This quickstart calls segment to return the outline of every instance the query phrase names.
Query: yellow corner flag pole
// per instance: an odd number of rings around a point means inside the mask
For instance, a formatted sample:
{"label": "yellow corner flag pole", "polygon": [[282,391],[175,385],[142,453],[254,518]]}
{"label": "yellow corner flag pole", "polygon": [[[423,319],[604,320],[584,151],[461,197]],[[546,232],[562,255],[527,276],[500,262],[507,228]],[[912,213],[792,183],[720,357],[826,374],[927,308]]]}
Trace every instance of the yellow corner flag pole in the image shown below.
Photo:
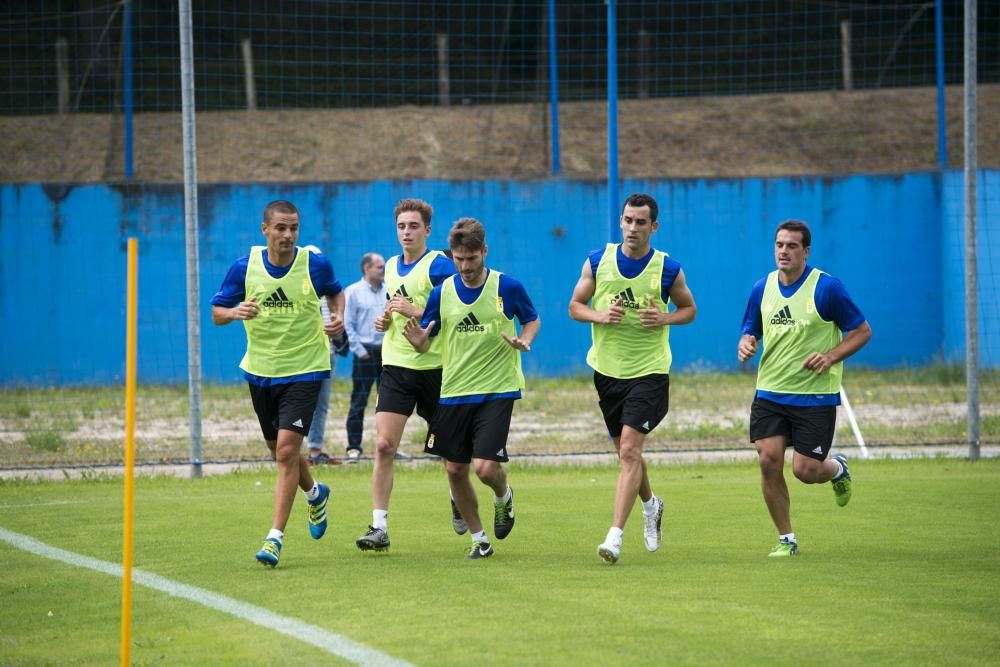
{"label": "yellow corner flag pole", "polygon": [[138,244],[136,238],[129,238],[127,248],[127,310],[126,333],[126,399],[125,434],[124,512],[121,633],[121,657],[120,664],[124,667],[130,665],[133,539],[134,491],[134,476],[135,444],[134,440],[136,399],[137,321],[137,292]]}

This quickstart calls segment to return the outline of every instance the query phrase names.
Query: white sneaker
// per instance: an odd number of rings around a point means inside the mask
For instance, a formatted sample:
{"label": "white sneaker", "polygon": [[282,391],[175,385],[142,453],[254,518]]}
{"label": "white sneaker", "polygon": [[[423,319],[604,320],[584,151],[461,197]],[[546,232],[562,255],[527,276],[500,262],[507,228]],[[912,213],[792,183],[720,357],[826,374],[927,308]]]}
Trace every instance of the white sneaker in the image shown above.
{"label": "white sneaker", "polygon": [[359,461],[361,455],[361,451],[357,449],[348,449],[346,453],[347,457],[347,461],[350,463],[355,463]]}
{"label": "white sneaker", "polygon": [[647,551],[654,552],[658,550],[661,542],[661,522],[664,509],[664,504],[662,500],[654,496],[653,500],[655,501],[654,510],[650,515],[643,512],[644,524],[644,540]]}
{"label": "white sneaker", "polygon": [[598,546],[597,551],[599,557],[609,564],[615,564],[619,559],[621,548],[621,543],[607,541]]}

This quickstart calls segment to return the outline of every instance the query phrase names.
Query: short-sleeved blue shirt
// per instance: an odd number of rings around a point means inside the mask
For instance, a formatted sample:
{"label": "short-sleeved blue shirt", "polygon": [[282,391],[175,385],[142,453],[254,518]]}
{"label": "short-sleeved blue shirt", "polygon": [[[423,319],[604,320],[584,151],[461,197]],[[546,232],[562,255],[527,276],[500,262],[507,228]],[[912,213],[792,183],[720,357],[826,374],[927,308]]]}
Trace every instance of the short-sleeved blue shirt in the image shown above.
{"label": "short-sleeved blue shirt", "polygon": [[[815,303],[817,312],[824,320],[831,321],[844,333],[854,330],[865,322],[865,317],[851,298],[841,281],[834,277],[824,273],[818,279],[815,291]],[[761,316],[761,303],[767,281],[767,276],[756,282],[752,289],[744,316],[741,334],[752,335],[759,339],[763,337],[763,324]],[[777,393],[757,390],[756,396],[780,404],[800,406],[827,406],[840,404],[840,393],[814,395]],[[803,275],[793,284],[786,286],[777,281],[780,292],[786,299],[795,294],[805,281],[812,270],[812,266],[806,265]]]}
{"label": "short-sleeved blue shirt", "polygon": [[[236,306],[245,299],[245,285],[250,255],[238,259],[229,269],[218,292],[211,299],[211,305],[229,308]],[[317,295],[333,297],[344,290],[336,278],[332,266],[328,259],[320,253],[313,253],[309,263],[310,276]],[[244,372],[244,377],[252,384],[259,386],[268,386],[292,382],[311,381],[319,381],[331,376],[327,370],[278,378],[263,377]],[[293,264],[298,252],[303,249],[296,247],[293,261],[286,266],[274,266],[268,260],[266,247],[261,250],[265,269],[273,278],[280,278],[286,275]]]}
{"label": "short-sleeved blue shirt", "polygon": [[[516,317],[522,326],[539,318],[538,314],[522,283],[507,274],[501,274],[499,279],[498,294],[502,298],[506,317],[511,318]],[[440,311],[441,289],[440,285],[434,287],[430,293],[420,325],[426,328],[433,320],[435,324],[431,332],[432,337],[440,332]],[[522,392],[518,391],[496,394],[479,394],[439,399],[442,404],[478,403],[503,398],[520,398]],[[460,277],[456,276],[454,281],[457,295],[462,302],[470,305],[476,301],[485,286],[485,283],[477,288],[469,288],[465,286]]]}
{"label": "short-sleeved blue shirt", "polygon": [[[450,276],[455,274],[456,270],[453,260],[445,255],[439,255],[433,261],[429,269],[429,276],[432,286],[437,286]],[[400,277],[405,277],[429,251],[429,250],[412,263],[408,264],[404,263],[402,254],[399,256],[397,264],[397,272]]]}
{"label": "short-sleeved blue shirt", "polygon": [[[655,249],[651,247],[647,254],[638,259],[629,258],[622,251],[620,243],[616,251],[616,256],[618,269],[622,276],[629,279],[635,278],[644,270],[653,256]],[[664,264],[661,276],[661,297],[664,302],[669,301],[669,292],[681,269],[681,264],[668,255],[664,259]],[[600,248],[589,253],[588,258],[592,272],[596,276],[598,266],[605,252],[605,248]]]}

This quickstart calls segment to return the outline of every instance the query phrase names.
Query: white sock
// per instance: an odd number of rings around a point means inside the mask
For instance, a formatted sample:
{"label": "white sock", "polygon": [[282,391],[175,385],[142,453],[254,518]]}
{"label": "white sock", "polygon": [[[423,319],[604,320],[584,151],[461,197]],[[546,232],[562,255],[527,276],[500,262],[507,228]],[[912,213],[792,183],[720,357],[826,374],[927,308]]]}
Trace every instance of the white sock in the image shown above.
{"label": "white sock", "polygon": [[485,529],[484,529],[476,533],[472,534],[472,542],[475,543],[488,541]]}
{"label": "white sock", "polygon": [[277,539],[279,543],[284,541],[283,540],[284,535],[283,532],[277,529],[273,528],[267,533],[266,539]]}
{"label": "white sock", "polygon": [[831,459],[837,466],[838,470],[836,474],[834,475],[833,480],[835,480],[843,475],[844,469],[842,463],[837,459]]}
{"label": "white sock", "polygon": [[655,504],[656,496],[652,494],[649,501],[641,501],[644,514],[650,515],[654,512],[655,508]]}
{"label": "white sock", "polygon": [[611,527],[608,532],[606,540],[607,543],[611,543],[620,544],[622,540],[623,532],[622,528]]}
{"label": "white sock", "polygon": [[779,535],[779,539],[797,543],[794,532],[786,534]]}
{"label": "white sock", "polygon": [[313,501],[318,498],[320,493],[318,483],[314,481],[314,486],[308,491],[304,493],[308,501]]}
{"label": "white sock", "polygon": [[383,530],[387,530],[387,510],[373,510],[373,520],[372,527]]}
{"label": "white sock", "polygon": [[501,497],[495,496],[494,495],[495,503],[505,502],[511,499],[512,493],[511,489],[508,484],[505,494]]}

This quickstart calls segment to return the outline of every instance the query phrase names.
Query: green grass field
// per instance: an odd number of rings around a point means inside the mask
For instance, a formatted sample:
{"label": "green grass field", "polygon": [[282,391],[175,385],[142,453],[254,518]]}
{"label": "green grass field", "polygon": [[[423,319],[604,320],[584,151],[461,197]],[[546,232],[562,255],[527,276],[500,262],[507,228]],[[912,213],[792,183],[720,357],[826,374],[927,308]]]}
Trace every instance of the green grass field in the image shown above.
{"label": "green grass field", "polygon": [[[653,555],[643,550],[639,510],[632,514],[619,564],[608,567],[594,554],[609,525],[616,467],[511,465],[510,480],[517,492],[517,527],[489,561],[464,561],[468,540],[451,532],[444,474],[435,466],[399,468],[390,519],[391,551],[385,554],[360,553],[352,543],[370,521],[369,466],[337,467],[319,473],[334,488],[331,529],[320,542],[308,538],[302,498],[297,499],[278,569],[257,566],[252,556],[268,526],[274,474],[270,470],[201,479],[141,478],[137,481],[135,565],[139,569],[266,608],[350,638],[396,658],[418,665],[763,664],[775,665],[936,664],[997,665],[1000,654],[1000,526],[994,517],[1000,496],[1000,460],[854,460],[855,494],[849,507],[837,509],[829,485],[811,487],[789,481],[801,556],[779,562],[765,557],[776,537],[759,494],[758,475],[754,463],[650,467],[655,491],[666,499],[663,547]],[[0,539],[5,574],[0,579],[0,664],[112,664],[118,660],[120,579],[36,556]],[[139,586],[134,589],[133,664],[344,664],[340,659],[308,644],[181,598]],[[99,478],[82,481],[0,481],[0,527],[88,557],[117,562],[121,560],[121,479]]]}

